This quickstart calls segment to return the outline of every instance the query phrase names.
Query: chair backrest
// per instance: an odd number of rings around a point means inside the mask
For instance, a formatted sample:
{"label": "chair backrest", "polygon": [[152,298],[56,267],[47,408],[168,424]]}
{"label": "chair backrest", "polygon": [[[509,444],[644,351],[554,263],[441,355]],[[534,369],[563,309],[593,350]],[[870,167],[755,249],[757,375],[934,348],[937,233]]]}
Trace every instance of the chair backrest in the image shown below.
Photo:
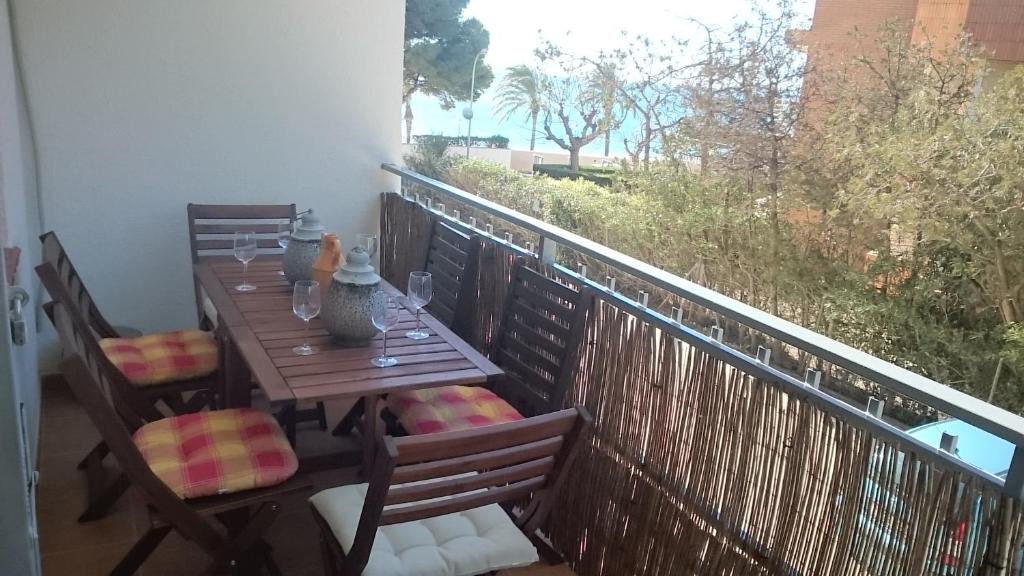
{"label": "chair backrest", "polygon": [[87,320],[92,329],[100,338],[116,337],[118,334],[111,324],[103,317],[55,232],[49,231],[40,236],[42,247],[42,262],[51,264],[56,273],[56,279],[66,287],[68,297],[73,300],[77,308]]}
{"label": "chair backrest", "polygon": [[429,312],[457,333],[464,336],[469,333],[473,316],[472,299],[477,273],[480,245],[480,236],[466,234],[437,219],[434,224],[424,270],[432,274],[433,298],[426,308]]}
{"label": "chair backrest", "polygon": [[187,209],[192,262],[197,263],[201,257],[205,256],[229,254],[233,248],[234,234],[239,231],[251,231],[257,234],[257,248],[266,253],[280,253],[281,249],[277,240],[277,226],[282,223],[296,221],[296,204],[278,205],[237,205],[199,204],[189,203]]}
{"label": "chair backrest", "polygon": [[92,328],[51,262],[44,262],[34,269],[51,298],[51,302],[43,304],[43,309],[55,328],[65,354],[78,356],[124,424],[133,432],[146,422],[160,419],[164,416],[154,407],[153,403],[142,395],[109,360],[98,343],[100,339]]}
{"label": "chair backrest", "polygon": [[509,290],[499,332],[493,343],[491,354],[493,360],[505,370],[507,377],[495,385],[495,391],[524,415],[531,416],[563,408],[565,393],[573,373],[585,327],[586,316],[594,297],[593,291],[586,287],[579,291],[551,279],[529,268],[521,257],[514,266]]}
{"label": "chair backrest", "polygon": [[353,573],[359,573],[367,560],[378,527],[424,519],[500,503],[530,499],[519,514],[512,519],[528,536],[542,525],[575,457],[581,437],[592,421],[585,408],[577,407],[520,421],[461,431],[397,438],[386,437],[376,456],[354,542],[346,560]]}

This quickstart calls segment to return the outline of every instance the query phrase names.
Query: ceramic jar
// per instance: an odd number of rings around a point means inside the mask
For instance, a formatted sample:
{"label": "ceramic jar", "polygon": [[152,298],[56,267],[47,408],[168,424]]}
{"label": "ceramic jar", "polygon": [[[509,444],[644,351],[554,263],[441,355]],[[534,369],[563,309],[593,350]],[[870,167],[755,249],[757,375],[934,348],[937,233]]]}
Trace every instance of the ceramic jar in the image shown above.
{"label": "ceramic jar", "polygon": [[380,288],[380,278],[369,264],[369,254],[360,247],[354,247],[345,257],[346,263],[334,274],[331,284],[324,297],[320,316],[326,329],[336,343],[342,346],[353,347],[367,346],[378,332],[372,323],[371,302],[372,295]]}
{"label": "ceramic jar", "polygon": [[303,280],[312,280],[312,267],[320,253],[324,229],[319,218],[313,211],[309,210],[301,218],[298,226],[291,236],[283,256],[282,265],[286,277],[290,284]]}

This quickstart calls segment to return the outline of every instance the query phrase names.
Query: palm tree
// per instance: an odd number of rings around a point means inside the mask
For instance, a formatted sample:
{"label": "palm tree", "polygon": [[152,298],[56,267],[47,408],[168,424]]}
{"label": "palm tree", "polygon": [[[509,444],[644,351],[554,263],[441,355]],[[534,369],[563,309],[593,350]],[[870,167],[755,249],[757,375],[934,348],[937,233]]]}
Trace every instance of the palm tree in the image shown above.
{"label": "palm tree", "polygon": [[590,80],[591,89],[600,97],[604,121],[604,156],[608,157],[610,153],[611,134],[618,124],[613,120],[616,107],[619,103],[619,90],[622,83],[615,62],[597,62],[595,66],[594,73]]}
{"label": "palm tree", "polygon": [[540,79],[538,72],[525,65],[516,65],[508,68],[497,92],[497,105],[495,109],[495,114],[502,114],[501,121],[507,121],[514,115],[522,113],[531,123],[531,132],[530,151],[534,150],[538,116],[541,110]]}

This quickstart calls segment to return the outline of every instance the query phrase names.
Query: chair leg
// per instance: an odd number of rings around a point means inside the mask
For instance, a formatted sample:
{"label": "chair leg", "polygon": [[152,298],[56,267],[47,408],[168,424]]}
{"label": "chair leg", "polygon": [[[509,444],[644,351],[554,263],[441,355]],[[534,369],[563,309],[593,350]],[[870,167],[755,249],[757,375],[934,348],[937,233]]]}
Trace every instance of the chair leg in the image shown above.
{"label": "chair leg", "polygon": [[387,408],[384,408],[381,413],[381,417],[385,425],[386,434],[395,437],[407,436],[409,434],[402,426],[396,415]]}
{"label": "chair leg", "polygon": [[194,392],[190,398],[186,401],[183,393],[171,393],[163,395],[159,397],[171,411],[173,415],[180,415],[192,413],[200,411],[208,405],[212,406],[216,396],[210,391],[199,389]]}
{"label": "chair leg", "polygon": [[183,408],[186,411],[183,413],[192,413],[201,411],[208,406],[215,406],[214,394],[210,391],[204,390],[197,390],[189,400],[185,402]]}
{"label": "chair leg", "polygon": [[248,521],[243,524],[243,515],[247,515],[247,509],[234,510],[216,515],[227,527],[231,540],[225,548],[215,553],[214,557],[202,574],[216,574],[222,567],[228,567],[230,572],[234,574],[251,574],[251,562],[254,558],[246,553],[260,547],[264,533],[277,517],[280,511],[280,505],[276,502],[267,502],[260,505],[254,514],[248,517]]}
{"label": "chair leg", "polygon": [[171,411],[172,414],[176,415],[180,415],[187,412],[186,405],[180,393],[170,393],[162,396],[160,398]]}
{"label": "chair leg", "polygon": [[342,436],[350,433],[354,425],[361,419],[364,412],[364,401],[361,397],[352,407],[335,427],[331,433],[335,436]]}
{"label": "chair leg", "polygon": [[95,465],[100,465],[107,454],[109,454],[109,449],[105,441],[100,441],[77,465],[77,470],[85,470],[95,462]]}
{"label": "chair leg", "polygon": [[90,493],[90,500],[85,511],[78,518],[78,523],[85,523],[100,519],[106,516],[110,509],[130,486],[130,482],[127,476],[123,473],[119,473],[117,477],[94,495]]}
{"label": "chair leg", "polygon": [[277,414],[276,418],[281,426],[284,430],[287,438],[293,449],[296,445],[296,422],[297,418],[296,411],[296,407],[294,404],[283,407]]}
{"label": "chair leg", "polygon": [[338,573],[334,558],[329,545],[326,540],[326,536],[321,532],[320,539],[320,545],[325,576],[337,576]]}
{"label": "chair leg", "polygon": [[283,573],[273,556],[273,547],[263,539],[257,544],[263,565],[271,576],[283,576]]}
{"label": "chair leg", "polygon": [[157,528],[152,528],[138,540],[124,557],[110,573],[110,576],[129,576],[134,575],[145,561],[171,530],[170,525]]}
{"label": "chair leg", "polygon": [[280,513],[280,505],[276,502],[263,502],[249,518],[248,522],[237,531],[234,536],[232,542],[238,550],[248,550],[262,540],[263,534],[269,527]]}
{"label": "chair leg", "polygon": [[326,410],[324,402],[317,402],[316,407],[320,431],[327,431],[327,421]]}
{"label": "chair leg", "polygon": [[305,409],[295,408],[294,418],[296,423],[309,422],[316,422],[321,430],[326,430],[327,426],[325,405],[321,402],[317,402],[315,407]]}
{"label": "chair leg", "polygon": [[321,551],[323,568],[325,576],[341,576],[341,572],[342,568],[340,564],[342,560],[338,555],[344,556],[336,539],[327,523],[313,505],[310,504],[312,515],[319,529],[319,542]]}

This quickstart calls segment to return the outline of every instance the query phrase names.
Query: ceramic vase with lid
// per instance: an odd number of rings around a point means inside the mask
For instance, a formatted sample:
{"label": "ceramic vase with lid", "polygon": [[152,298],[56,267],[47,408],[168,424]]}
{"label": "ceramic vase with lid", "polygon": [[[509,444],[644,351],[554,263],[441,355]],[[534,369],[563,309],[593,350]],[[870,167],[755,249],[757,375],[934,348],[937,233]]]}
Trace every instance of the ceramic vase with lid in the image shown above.
{"label": "ceramic vase with lid", "polygon": [[371,300],[372,294],[380,288],[381,279],[369,262],[370,256],[362,247],[356,247],[346,254],[345,263],[335,274],[323,300],[321,315],[325,328],[337,344],[350,347],[367,346],[378,332],[372,323]]}
{"label": "ceramic vase with lid", "polygon": [[311,209],[301,217],[298,226],[291,236],[283,257],[282,264],[285,275],[288,281],[293,284],[298,281],[305,280],[312,280],[312,267],[320,253],[324,229],[319,218],[313,211]]}

